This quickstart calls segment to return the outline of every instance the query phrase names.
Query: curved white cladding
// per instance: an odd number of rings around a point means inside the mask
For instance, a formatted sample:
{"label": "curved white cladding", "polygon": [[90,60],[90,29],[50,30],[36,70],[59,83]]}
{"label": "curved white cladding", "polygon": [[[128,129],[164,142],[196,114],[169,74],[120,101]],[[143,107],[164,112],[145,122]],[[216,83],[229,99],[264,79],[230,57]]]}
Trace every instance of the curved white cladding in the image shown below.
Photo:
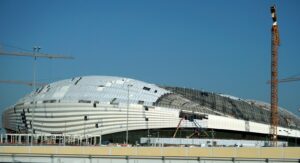
{"label": "curved white cladding", "polygon": [[[91,104],[56,103],[54,104],[36,104],[34,123],[33,127],[37,133],[68,134],[89,134],[102,135],[125,131],[126,131],[127,110],[127,106],[121,106],[100,104],[95,107]],[[161,128],[176,128],[180,120],[179,115],[180,110],[176,109],[159,107],[146,107],[142,105],[132,104],[129,107],[129,116],[128,130],[139,130]],[[251,132],[256,133],[269,134],[269,125],[220,116],[212,115],[208,115],[208,120],[196,120],[198,124],[205,128],[239,131],[244,132]],[[12,109],[7,110],[5,113],[6,116],[10,117],[7,122],[9,129],[18,131],[19,130],[25,130],[25,125],[19,115],[24,111],[26,116],[26,123],[28,127],[29,134],[32,129],[30,125],[32,118],[32,110],[33,105],[27,106],[21,106],[15,108],[16,112]],[[300,131],[279,127],[278,130],[278,135],[296,137],[300,137]],[[180,127],[187,128],[196,128],[195,124],[187,120],[183,120]]]}
{"label": "curved white cladding", "polygon": [[[56,104],[37,104],[35,110],[33,127],[37,133],[51,133],[56,134],[60,133],[71,134],[108,134],[127,130],[126,129],[127,111],[127,106],[106,105],[100,104],[95,107],[91,104],[82,104],[62,103],[58,103]],[[142,105],[132,104],[129,107],[128,114],[129,121],[128,125],[130,130],[157,128],[172,128],[178,124],[179,120],[179,110],[156,107],[146,107]],[[18,106],[15,113],[13,108],[8,110],[5,113],[6,116],[10,117],[6,123],[9,125],[6,127],[12,130],[26,130],[25,125],[19,115],[25,112],[26,122],[29,132],[33,131],[31,125],[32,121],[32,110],[33,105],[32,104],[28,110],[28,106]],[[97,123],[98,127],[95,127]]]}
{"label": "curved white cladding", "polygon": [[129,103],[136,103],[140,102],[146,105],[152,105],[161,95],[170,92],[155,85],[133,79],[117,77],[105,76],[84,76],[60,81],[49,84],[40,88],[28,95],[21,99],[18,103],[24,103],[33,101],[42,102],[60,101],[69,102],[77,102],[80,100],[83,102],[87,102],[116,103],[114,104],[120,103],[127,104],[128,96],[128,90],[129,92]]}

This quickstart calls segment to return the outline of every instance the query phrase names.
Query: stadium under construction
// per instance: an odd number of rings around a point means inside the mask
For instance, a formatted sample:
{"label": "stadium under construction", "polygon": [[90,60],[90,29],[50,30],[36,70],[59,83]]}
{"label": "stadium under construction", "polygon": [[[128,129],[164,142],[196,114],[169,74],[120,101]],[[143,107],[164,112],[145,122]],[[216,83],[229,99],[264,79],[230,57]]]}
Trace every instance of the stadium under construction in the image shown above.
{"label": "stadium under construction", "polygon": [[[3,126],[8,133],[28,134],[41,135],[39,142],[43,135],[65,135],[69,141],[87,141],[93,139],[86,139],[90,135],[99,135],[92,140],[94,144],[122,143],[136,145],[162,145],[166,146],[175,145],[212,146],[269,146],[270,134],[270,105],[263,102],[243,99],[228,95],[200,90],[185,88],[156,85],[128,78],[105,76],[84,76],[55,82],[41,87],[22,98],[14,105],[6,109],[2,116]],[[278,144],[280,146],[299,146],[300,130],[300,118],[283,108],[279,108]],[[75,137],[79,134],[83,137]]]}

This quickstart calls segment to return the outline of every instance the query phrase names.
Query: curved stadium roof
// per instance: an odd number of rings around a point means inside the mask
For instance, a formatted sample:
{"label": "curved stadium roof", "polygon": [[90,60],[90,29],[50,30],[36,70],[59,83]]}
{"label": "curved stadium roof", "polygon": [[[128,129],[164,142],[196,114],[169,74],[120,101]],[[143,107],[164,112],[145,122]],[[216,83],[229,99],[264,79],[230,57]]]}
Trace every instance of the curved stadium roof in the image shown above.
{"label": "curved stadium roof", "polygon": [[88,103],[93,102],[100,103],[118,103],[122,104],[127,103],[128,97],[128,93],[130,94],[129,99],[130,99],[129,103],[142,103],[146,105],[152,105],[158,98],[164,94],[168,93],[170,92],[153,84],[151,84],[140,81],[127,78],[116,77],[106,76],[86,76],[84,77],[78,77],[64,80],[52,83],[44,86],[40,88],[28,95],[21,99],[18,103],[23,103],[30,102],[34,99],[36,101],[42,101],[46,103],[53,101],[70,102],[77,102]]}

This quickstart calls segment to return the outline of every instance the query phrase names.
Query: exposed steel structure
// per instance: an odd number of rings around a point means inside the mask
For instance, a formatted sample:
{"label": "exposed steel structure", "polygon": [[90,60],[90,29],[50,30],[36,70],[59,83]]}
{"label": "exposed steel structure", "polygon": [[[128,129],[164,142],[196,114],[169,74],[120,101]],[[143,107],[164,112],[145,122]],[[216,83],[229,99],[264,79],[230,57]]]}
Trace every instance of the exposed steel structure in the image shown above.
{"label": "exposed steel structure", "polygon": [[280,42],[278,26],[277,21],[276,8],[274,4],[272,7],[271,5],[271,13],[273,21],[271,32],[272,33],[272,37],[271,42],[272,40],[271,47],[271,131],[271,142],[272,146],[277,146],[277,129],[279,121],[278,108],[278,49]]}

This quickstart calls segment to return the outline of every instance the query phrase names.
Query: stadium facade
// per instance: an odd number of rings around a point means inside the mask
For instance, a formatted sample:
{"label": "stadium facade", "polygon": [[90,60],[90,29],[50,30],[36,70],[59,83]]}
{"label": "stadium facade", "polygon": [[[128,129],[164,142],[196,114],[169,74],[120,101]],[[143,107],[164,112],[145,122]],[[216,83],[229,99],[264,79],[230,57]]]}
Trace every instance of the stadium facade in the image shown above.
{"label": "stadium facade", "polygon": [[[227,95],[204,91],[185,88],[161,86],[127,78],[106,76],[87,76],[68,79],[56,82],[46,85],[27,95],[21,99],[14,105],[8,108],[4,111],[2,116],[3,126],[8,133],[22,133],[84,135],[89,134],[102,135],[102,140],[106,140],[112,142],[124,142],[127,129],[129,132],[129,142],[134,143],[142,137],[156,137],[169,138],[173,137],[188,138],[203,138],[251,140],[268,140],[270,131],[270,106],[265,103],[252,100],[246,100]],[[298,144],[300,136],[300,118],[284,109],[279,108],[280,125],[278,128],[278,137],[280,141],[288,141],[291,145]]]}

